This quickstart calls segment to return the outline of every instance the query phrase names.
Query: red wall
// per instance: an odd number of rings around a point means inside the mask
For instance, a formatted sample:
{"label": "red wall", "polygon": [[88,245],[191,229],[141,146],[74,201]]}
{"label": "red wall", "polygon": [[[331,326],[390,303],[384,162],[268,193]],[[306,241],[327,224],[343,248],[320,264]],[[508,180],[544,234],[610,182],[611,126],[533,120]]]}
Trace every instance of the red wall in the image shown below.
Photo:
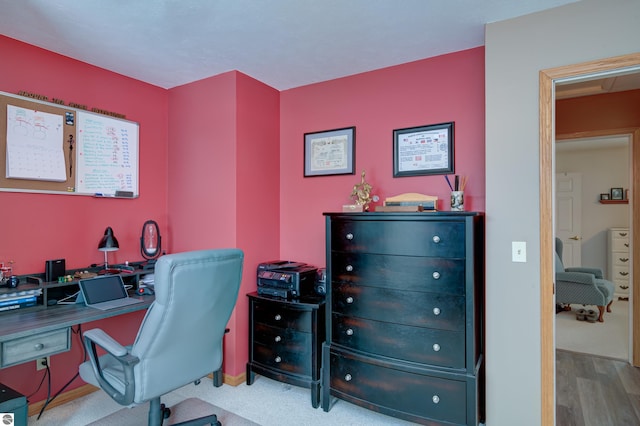
{"label": "red wall", "polygon": [[[109,254],[109,262],[122,263],[127,260],[140,260],[139,239],[143,222],[152,218],[161,225],[161,233],[166,234],[167,172],[167,91],[159,88],[4,37],[0,35],[0,55],[2,59],[0,70],[0,91],[15,94],[22,90],[65,100],[124,114],[126,118],[140,124],[140,140],[139,149],[140,167],[139,198],[131,200],[113,199],[100,199],[84,196],[0,192],[0,261],[15,260],[14,273],[21,274],[43,272],[46,259],[66,258],[67,268],[79,268],[104,261],[103,253],[96,248],[106,226],[112,227],[120,244],[120,250]],[[0,381],[26,395],[35,392],[43,372],[35,372],[35,362],[0,370]],[[73,336],[73,351],[51,357],[53,391],[60,389],[77,371],[78,360],[82,359],[79,341]],[[134,314],[86,325],[82,329],[100,326],[127,341],[132,341],[139,325],[142,314]],[[46,396],[46,385],[30,398],[31,402],[43,400]],[[85,383],[78,379],[67,389],[72,389]]]}
{"label": "red wall", "polygon": [[589,96],[556,101],[556,134],[569,134],[579,132],[625,129],[640,127],[640,89],[621,92]]}
{"label": "red wall", "polygon": [[245,252],[243,280],[236,306],[228,325],[230,331],[224,342],[225,372],[233,377],[244,373],[248,355],[248,304],[245,294],[256,290],[256,269],[259,262],[278,257],[279,236],[278,187],[279,141],[278,125],[279,92],[239,72],[229,72],[170,90],[170,118],[169,211],[174,247],[178,251],[202,248],[238,247]]}
{"label": "red wall", "polygon": [[[0,49],[4,66],[0,68],[0,90],[11,93],[25,90],[125,114],[127,118],[140,123],[140,198],[132,200],[0,192],[0,218],[4,228],[0,236],[0,260],[15,260],[17,274],[42,271],[45,259],[65,257],[70,268],[103,261],[96,247],[106,225],[113,227],[122,248],[109,260],[116,262],[139,258],[138,240],[142,223],[151,217],[160,223],[164,249],[169,252],[209,247],[241,247],[246,253],[241,295],[229,325],[231,331],[225,340],[225,374],[240,376],[247,360],[247,292],[255,291],[255,270],[259,262],[278,258],[298,260],[324,266],[324,211],[339,211],[342,205],[350,202],[349,195],[363,168],[380,199],[406,192],[419,192],[440,197],[440,209],[446,209],[449,192],[443,176],[392,178],[392,129],[455,121],[455,167],[458,174],[470,176],[465,196],[467,209],[485,210],[484,126],[484,48],[478,48],[280,92],[237,71],[225,73],[167,91],[0,36]],[[356,175],[303,178],[303,133],[356,125]],[[35,373],[35,363],[0,370],[0,381],[27,395],[32,393],[42,373]],[[54,392],[74,374],[81,354],[74,336],[74,351],[52,357]],[[107,331],[133,340],[142,313],[100,322]],[[46,397],[44,388],[30,398],[31,403]],[[7,204],[20,207],[9,210]],[[69,390],[83,383],[78,381]]]}
{"label": "red wall", "polygon": [[[281,168],[280,172],[281,222],[281,257],[311,263],[323,267],[325,263],[324,212],[341,211],[342,205],[351,203],[349,196],[354,184],[359,183],[361,170],[366,170],[366,180],[373,185],[373,194],[379,195],[381,202],[387,197],[409,192],[439,196],[439,209],[448,211],[449,189],[442,175],[393,178],[392,151],[392,131],[396,129],[455,121],[455,170],[457,174],[470,176],[465,191],[465,206],[467,210],[483,211],[485,206],[484,128],[484,47],[455,53],[289,90],[281,92]],[[355,175],[303,177],[303,133],[356,126]]]}

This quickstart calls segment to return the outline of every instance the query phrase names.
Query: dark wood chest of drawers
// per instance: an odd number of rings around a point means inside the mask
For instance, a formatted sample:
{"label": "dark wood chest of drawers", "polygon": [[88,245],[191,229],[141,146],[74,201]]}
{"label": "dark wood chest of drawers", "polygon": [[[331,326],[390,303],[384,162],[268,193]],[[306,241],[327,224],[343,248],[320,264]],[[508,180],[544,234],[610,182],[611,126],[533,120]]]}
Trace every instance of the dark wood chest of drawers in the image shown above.
{"label": "dark wood chest of drawers", "polygon": [[483,357],[484,253],[484,215],[470,212],[432,213],[326,213],[327,263],[327,297],[326,342],[323,347],[322,407],[328,412],[335,397],[393,416],[424,424],[475,425],[482,420],[484,407]]}
{"label": "dark wood chest of drawers", "polygon": [[312,406],[316,409],[320,404],[320,388],[321,346],[324,341],[325,331],[325,303],[323,299],[286,300],[259,295],[255,292],[247,295],[250,301],[249,312],[249,361],[247,365],[247,384],[251,386],[257,373],[269,378],[299,386],[310,387]]}

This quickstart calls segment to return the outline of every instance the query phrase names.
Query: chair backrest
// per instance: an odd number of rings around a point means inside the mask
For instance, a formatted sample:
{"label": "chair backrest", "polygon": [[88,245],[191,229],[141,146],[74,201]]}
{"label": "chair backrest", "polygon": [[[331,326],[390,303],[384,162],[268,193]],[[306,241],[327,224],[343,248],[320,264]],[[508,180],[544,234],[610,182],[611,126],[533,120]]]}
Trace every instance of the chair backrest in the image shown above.
{"label": "chair backrest", "polygon": [[195,251],[166,255],[159,258],[155,266],[155,300],[147,312],[130,352],[141,360],[134,368],[135,384],[134,402],[138,403],[162,395],[203,377],[220,368],[222,363],[222,343],[226,325],[235,306],[241,281],[243,262],[243,253],[239,248]]}
{"label": "chair backrest", "polygon": [[564,272],[565,270],[562,260],[563,244],[562,240],[556,237],[555,240],[555,272]]}

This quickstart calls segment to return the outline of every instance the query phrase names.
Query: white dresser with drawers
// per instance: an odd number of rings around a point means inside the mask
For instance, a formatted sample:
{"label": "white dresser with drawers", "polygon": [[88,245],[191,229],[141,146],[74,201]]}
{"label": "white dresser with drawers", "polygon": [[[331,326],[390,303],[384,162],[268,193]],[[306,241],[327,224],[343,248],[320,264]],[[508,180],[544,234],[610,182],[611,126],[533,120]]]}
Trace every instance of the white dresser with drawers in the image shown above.
{"label": "white dresser with drawers", "polygon": [[615,284],[615,296],[621,299],[628,299],[630,292],[631,281],[630,280],[630,265],[631,261],[630,250],[630,234],[628,228],[610,228],[608,234],[608,265],[609,279]]}

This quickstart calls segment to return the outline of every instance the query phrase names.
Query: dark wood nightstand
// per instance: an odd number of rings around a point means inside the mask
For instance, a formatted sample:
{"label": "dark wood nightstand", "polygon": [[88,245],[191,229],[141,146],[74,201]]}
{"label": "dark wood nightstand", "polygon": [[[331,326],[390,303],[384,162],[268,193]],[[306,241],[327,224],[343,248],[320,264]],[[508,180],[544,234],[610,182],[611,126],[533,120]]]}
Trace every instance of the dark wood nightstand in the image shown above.
{"label": "dark wood nightstand", "polygon": [[320,406],[320,382],[321,350],[325,337],[325,301],[321,298],[297,300],[288,300],[259,295],[255,292],[247,295],[250,301],[249,312],[249,361],[247,365],[247,384],[252,385],[256,373],[275,380],[311,389],[311,401],[314,408]]}

